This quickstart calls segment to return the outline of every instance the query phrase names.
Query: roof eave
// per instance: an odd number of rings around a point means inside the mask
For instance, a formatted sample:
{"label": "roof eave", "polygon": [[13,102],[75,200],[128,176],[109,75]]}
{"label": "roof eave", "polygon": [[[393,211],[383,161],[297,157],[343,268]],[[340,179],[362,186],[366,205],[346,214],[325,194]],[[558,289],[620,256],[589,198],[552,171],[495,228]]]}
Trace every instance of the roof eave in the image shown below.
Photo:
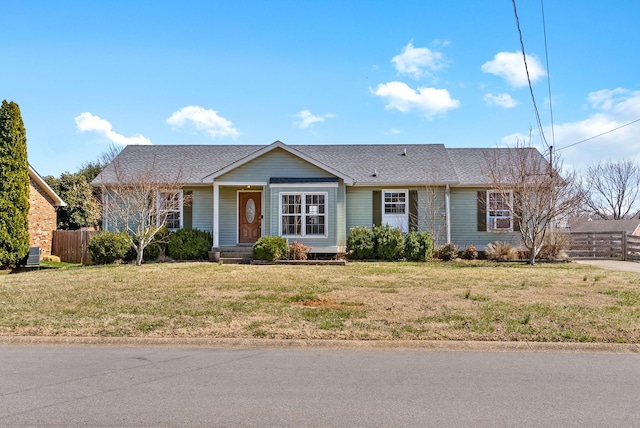
{"label": "roof eave", "polygon": [[36,182],[54,202],[54,206],[59,207],[68,206],[35,170],[31,165],[28,166],[29,174],[30,178]]}

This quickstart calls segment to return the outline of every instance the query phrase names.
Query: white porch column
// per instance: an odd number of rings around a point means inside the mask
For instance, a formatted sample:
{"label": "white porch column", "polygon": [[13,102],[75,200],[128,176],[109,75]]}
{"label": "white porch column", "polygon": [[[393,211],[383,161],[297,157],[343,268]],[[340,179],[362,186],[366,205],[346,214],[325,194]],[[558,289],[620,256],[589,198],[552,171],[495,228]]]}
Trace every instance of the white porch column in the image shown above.
{"label": "white porch column", "polygon": [[219,184],[214,182],[213,187],[213,248],[219,248]]}
{"label": "white porch column", "polygon": [[451,243],[451,234],[450,211],[450,188],[449,184],[446,184],[445,195],[445,205],[446,227],[446,239],[447,243]]}

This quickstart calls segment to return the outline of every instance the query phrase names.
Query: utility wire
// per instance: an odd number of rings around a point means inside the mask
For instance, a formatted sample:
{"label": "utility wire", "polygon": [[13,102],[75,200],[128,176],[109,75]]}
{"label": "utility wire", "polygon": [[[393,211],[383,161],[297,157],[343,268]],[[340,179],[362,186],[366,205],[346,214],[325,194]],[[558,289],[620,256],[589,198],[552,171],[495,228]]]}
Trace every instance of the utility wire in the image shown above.
{"label": "utility wire", "polygon": [[596,135],[582,140],[568,145],[558,149],[556,149],[556,151],[563,150],[567,148],[572,147],[577,145],[591,140],[607,134],[613,132],[630,125],[640,122],[640,118],[632,121],[617,127]]}
{"label": "utility wire", "polygon": [[513,8],[520,40],[521,49],[524,61],[525,69],[527,77],[528,84],[534,108],[537,123],[539,132],[543,141],[547,148],[549,148],[549,145],[544,134],[544,130],[542,124],[534,93],[533,90],[528,67],[522,33],[515,0],[512,0]]}
{"label": "utility wire", "polygon": [[548,95],[549,99],[549,105],[551,125],[551,134],[552,142],[549,148],[550,163],[553,168],[553,150],[555,146],[555,139],[554,120],[552,102],[552,97],[550,77],[550,71],[548,51],[547,40],[546,27],[546,23],[544,5],[544,0],[541,0],[542,21],[543,25],[543,30],[545,53],[545,57],[547,76]]}

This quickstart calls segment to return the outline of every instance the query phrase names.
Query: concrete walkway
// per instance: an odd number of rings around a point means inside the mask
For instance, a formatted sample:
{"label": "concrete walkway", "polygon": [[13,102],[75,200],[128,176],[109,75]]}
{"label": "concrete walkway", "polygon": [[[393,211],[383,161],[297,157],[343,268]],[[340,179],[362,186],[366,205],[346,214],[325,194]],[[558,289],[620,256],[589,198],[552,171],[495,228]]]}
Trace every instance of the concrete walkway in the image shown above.
{"label": "concrete walkway", "polygon": [[607,269],[631,272],[636,272],[640,273],[640,263],[626,261],[610,260],[575,260],[576,263],[582,264],[586,264],[595,266]]}

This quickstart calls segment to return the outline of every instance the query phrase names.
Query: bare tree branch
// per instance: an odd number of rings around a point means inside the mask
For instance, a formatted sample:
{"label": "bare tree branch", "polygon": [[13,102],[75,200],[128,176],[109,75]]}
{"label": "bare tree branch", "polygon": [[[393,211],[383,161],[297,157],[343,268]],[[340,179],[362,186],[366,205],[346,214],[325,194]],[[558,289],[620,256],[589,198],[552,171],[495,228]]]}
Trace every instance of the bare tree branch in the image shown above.
{"label": "bare tree branch", "polygon": [[569,214],[579,201],[580,190],[574,173],[564,173],[561,159],[555,158],[553,166],[534,148],[529,144],[518,141],[513,147],[487,152],[486,159],[486,174],[489,182],[495,191],[502,195],[501,201],[512,214],[515,229],[519,229],[520,237],[524,246],[529,252],[529,263],[534,264],[548,231],[554,226],[555,222]]}
{"label": "bare tree branch", "polygon": [[640,165],[634,160],[620,160],[618,161],[603,161],[595,163],[589,166],[583,178],[583,202],[588,212],[602,219],[610,219],[617,220],[635,217],[638,213],[640,189]]}
{"label": "bare tree branch", "polygon": [[179,227],[181,207],[189,202],[185,200],[187,196],[181,190],[183,183],[179,174],[169,179],[158,173],[155,160],[144,170],[128,173],[121,167],[117,158],[110,164],[113,168],[115,181],[103,184],[103,212],[106,220],[107,230],[125,233],[130,244],[136,253],[136,265],[142,265],[144,249],[152,242],[161,228],[166,225],[175,228]]}

